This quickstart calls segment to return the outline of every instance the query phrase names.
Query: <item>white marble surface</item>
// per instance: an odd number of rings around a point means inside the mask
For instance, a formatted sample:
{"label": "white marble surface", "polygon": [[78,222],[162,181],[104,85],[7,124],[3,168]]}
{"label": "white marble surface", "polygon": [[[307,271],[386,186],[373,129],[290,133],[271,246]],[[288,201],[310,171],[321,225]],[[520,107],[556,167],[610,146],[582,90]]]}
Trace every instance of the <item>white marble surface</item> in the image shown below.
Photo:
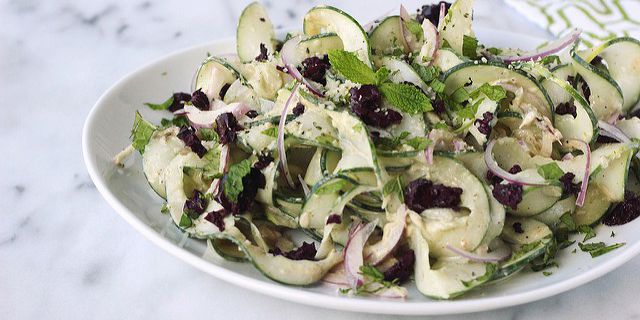
{"label": "white marble surface", "polygon": [[[219,38],[233,36],[237,17],[247,1],[170,0],[161,2],[113,0],[90,1],[70,0],[0,0],[0,143],[5,154],[0,164],[0,318],[5,319],[257,319],[382,319],[386,317],[337,312],[293,304],[239,288],[204,274],[162,251],[134,231],[102,199],[90,181],[81,157],[81,131],[84,119],[92,105],[108,86],[135,68],[175,50]],[[640,316],[635,289],[640,286],[640,278],[635,275],[640,263],[638,257],[609,275],[570,292],[531,304],[491,312],[446,318],[451,319],[634,319]],[[478,0],[475,17],[479,25],[542,36],[547,34],[497,0]],[[315,1],[271,1],[267,3],[273,20],[283,28],[300,27],[300,17]],[[397,6],[397,1],[369,0],[337,3],[363,22]],[[405,5],[413,9],[420,1],[405,1]]]}

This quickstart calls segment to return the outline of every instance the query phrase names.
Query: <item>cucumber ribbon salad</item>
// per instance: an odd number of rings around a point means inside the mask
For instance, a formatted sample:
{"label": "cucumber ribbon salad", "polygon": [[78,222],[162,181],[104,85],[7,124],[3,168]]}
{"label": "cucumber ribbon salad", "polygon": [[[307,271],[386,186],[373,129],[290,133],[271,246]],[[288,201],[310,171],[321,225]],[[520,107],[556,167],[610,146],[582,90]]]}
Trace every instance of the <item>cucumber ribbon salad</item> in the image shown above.
{"label": "cucumber ribbon salad", "polygon": [[[595,258],[625,244],[590,240],[597,224],[617,225],[629,222],[640,214],[640,199],[637,194],[639,118],[633,115],[640,98],[640,41],[625,36],[588,49],[582,49],[578,29],[531,52],[518,49],[486,47],[478,42],[472,29],[473,0],[459,0],[452,4],[426,5],[411,14],[405,8],[363,26],[345,12],[331,6],[316,6],[304,15],[303,30],[278,38],[263,6],[254,2],[244,9],[238,23],[236,53],[207,57],[197,69],[190,93],[174,93],[164,103],[146,105],[171,116],[155,125],[135,114],[131,145],[115,158],[119,165],[136,149],[142,156],[143,170],[152,189],[167,202],[162,209],[186,235],[207,241],[209,248],[228,260],[250,262],[269,279],[288,285],[334,285],[342,294],[404,298],[407,294],[406,284],[414,281],[419,292],[433,299],[451,299],[525,269],[549,274],[560,265],[554,258],[559,250],[570,246]],[[568,241],[572,233],[584,233],[577,241]]]}

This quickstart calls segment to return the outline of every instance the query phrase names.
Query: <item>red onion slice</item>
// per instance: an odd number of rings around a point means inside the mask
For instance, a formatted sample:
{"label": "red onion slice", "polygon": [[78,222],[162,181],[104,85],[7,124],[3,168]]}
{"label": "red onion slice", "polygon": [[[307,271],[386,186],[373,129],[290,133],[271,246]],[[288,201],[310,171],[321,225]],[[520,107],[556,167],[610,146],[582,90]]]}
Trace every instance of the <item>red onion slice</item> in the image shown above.
{"label": "red onion slice", "polygon": [[427,19],[425,19],[422,24],[422,28],[424,35],[424,40],[425,44],[432,42],[424,54],[425,57],[431,58],[428,63],[428,65],[432,65],[437,57],[438,51],[440,47],[440,37],[438,33],[437,28]]}
{"label": "red onion slice", "polygon": [[412,34],[407,27],[407,23],[411,20],[411,17],[404,6],[402,4],[400,7],[400,18],[399,20],[403,46],[407,52],[413,52],[420,48],[418,46]]}
{"label": "red onion slice", "polygon": [[[219,172],[223,174],[227,171],[230,158],[230,156],[229,149],[230,151],[229,145],[222,145],[221,147],[220,160],[219,168]],[[212,185],[210,188],[212,192],[211,193],[215,195],[217,194],[220,187],[221,179],[215,179],[212,181]]]}
{"label": "red onion slice", "polygon": [[214,104],[215,109],[204,111],[199,109],[192,105],[185,105],[184,111],[189,121],[194,128],[211,128],[218,116],[224,113],[231,112],[238,120],[249,111],[249,107],[243,103],[234,103],[227,105],[223,103]]}
{"label": "red onion slice", "polygon": [[624,143],[630,143],[631,141],[629,137],[625,134],[618,128],[617,127],[602,120],[598,120],[598,125],[600,129],[600,134],[617,140]]}
{"label": "red onion slice", "polygon": [[299,82],[303,84],[314,94],[320,97],[325,97],[318,88],[317,88],[306,79],[302,75],[297,69],[291,62],[296,53],[295,51],[302,38],[299,35],[285,42],[280,52],[281,59],[288,73],[295,79]]}
{"label": "red onion slice", "polygon": [[344,267],[349,285],[354,289],[364,284],[364,278],[360,271],[361,266],[364,264],[364,258],[363,253],[366,242],[373,231],[375,230],[376,222],[370,222],[363,226],[361,223],[351,229],[349,235],[344,251]]}
{"label": "red onion slice", "polygon": [[341,286],[347,286],[349,285],[345,271],[345,267],[341,264],[334,268],[332,272],[327,273],[323,278],[322,280],[324,283]]}
{"label": "red onion slice", "polygon": [[493,140],[488,143],[484,155],[484,160],[489,170],[495,175],[510,183],[519,185],[542,186],[548,185],[550,183],[539,177],[520,177],[510,173],[500,167],[499,166],[493,157],[492,151],[494,146],[495,146],[496,140]]}
{"label": "red onion slice", "polygon": [[432,165],[433,163],[433,159],[434,147],[431,145],[427,147],[427,148],[425,151],[425,158],[428,165]]}
{"label": "red onion slice", "polygon": [[515,56],[500,56],[498,57],[506,63],[510,63],[518,61],[528,61],[537,60],[556,53],[566,48],[574,43],[578,40],[580,35],[582,31],[578,29],[575,29],[568,34],[566,36],[549,43],[543,47],[534,52],[525,53],[521,55]]}
{"label": "red onion slice", "polygon": [[368,262],[373,265],[378,265],[394,251],[401,239],[405,228],[406,223],[407,209],[405,205],[402,205],[397,211],[393,220],[385,224],[383,228],[383,236],[381,240],[370,246],[365,247],[364,254]]}
{"label": "red onion slice", "polygon": [[508,246],[504,245],[489,253],[482,255],[476,254],[447,244],[446,248],[454,253],[471,261],[485,263],[493,263],[502,261],[506,259],[511,255],[511,251]]}
{"label": "red onion slice", "polygon": [[446,8],[446,4],[445,2],[441,2],[440,4],[440,8],[438,24],[438,30],[442,30],[441,29],[443,26],[445,17],[447,12]]}
{"label": "red onion slice", "polygon": [[289,170],[286,155],[286,151],[284,141],[285,126],[287,115],[288,110],[299,87],[299,83],[296,83],[292,91],[283,108],[279,122],[278,128],[277,143],[280,161],[280,165],[283,172],[288,183],[292,188],[295,184]]}
{"label": "red onion slice", "polygon": [[307,198],[310,193],[309,187],[308,186],[304,180],[304,178],[299,174],[297,175],[298,179],[301,184],[303,191],[305,195]]}
{"label": "red onion slice", "polygon": [[588,142],[580,140],[572,139],[568,142],[573,143],[577,143],[582,145],[582,150],[584,153],[586,160],[584,175],[581,183],[581,187],[576,200],[576,206],[583,207],[586,196],[589,179],[590,175],[591,157],[591,150]]}

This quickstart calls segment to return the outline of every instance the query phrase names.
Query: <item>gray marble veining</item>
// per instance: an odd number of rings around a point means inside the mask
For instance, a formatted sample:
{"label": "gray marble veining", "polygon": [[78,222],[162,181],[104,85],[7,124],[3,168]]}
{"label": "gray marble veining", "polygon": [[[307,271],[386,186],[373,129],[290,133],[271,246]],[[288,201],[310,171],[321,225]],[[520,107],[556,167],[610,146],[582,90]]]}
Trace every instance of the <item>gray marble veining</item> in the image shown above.
{"label": "gray marble veining", "polygon": [[[254,319],[382,319],[391,317],[352,314],[297,305],[245,290],[211,277],[166,254],[136,232],[111,210],[92,184],[82,162],[80,141],[83,122],[90,108],[104,90],[131,70],[173,51],[234,34],[236,19],[248,0],[232,1],[160,1],[0,0],[0,144],[5,152],[0,164],[0,319],[203,319],[207,318]],[[630,319],[640,317],[640,311],[634,291],[640,284],[640,278],[632,276],[640,265],[640,259],[635,259],[616,271],[576,290],[531,304],[485,313],[451,317],[444,319],[601,319],[605,318]],[[478,0],[475,16],[479,25],[540,36],[547,35],[498,0]],[[306,10],[319,1],[264,1],[279,28],[300,28],[300,19]],[[398,6],[397,1],[370,0],[366,1],[332,1],[364,22]],[[415,8],[421,1],[403,1],[408,8]]]}

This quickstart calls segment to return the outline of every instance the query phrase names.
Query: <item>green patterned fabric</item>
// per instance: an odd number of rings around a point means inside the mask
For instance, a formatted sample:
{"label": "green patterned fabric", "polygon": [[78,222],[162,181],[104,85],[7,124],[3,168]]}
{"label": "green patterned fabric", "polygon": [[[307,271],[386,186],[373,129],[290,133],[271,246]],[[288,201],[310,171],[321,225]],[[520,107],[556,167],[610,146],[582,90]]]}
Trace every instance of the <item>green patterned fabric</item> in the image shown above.
{"label": "green patterned fabric", "polygon": [[505,0],[506,3],[537,24],[546,29],[557,37],[564,35],[574,28],[579,28],[583,30],[582,39],[584,45],[590,46],[616,36],[629,36],[640,38],[640,0],[517,0]]}

